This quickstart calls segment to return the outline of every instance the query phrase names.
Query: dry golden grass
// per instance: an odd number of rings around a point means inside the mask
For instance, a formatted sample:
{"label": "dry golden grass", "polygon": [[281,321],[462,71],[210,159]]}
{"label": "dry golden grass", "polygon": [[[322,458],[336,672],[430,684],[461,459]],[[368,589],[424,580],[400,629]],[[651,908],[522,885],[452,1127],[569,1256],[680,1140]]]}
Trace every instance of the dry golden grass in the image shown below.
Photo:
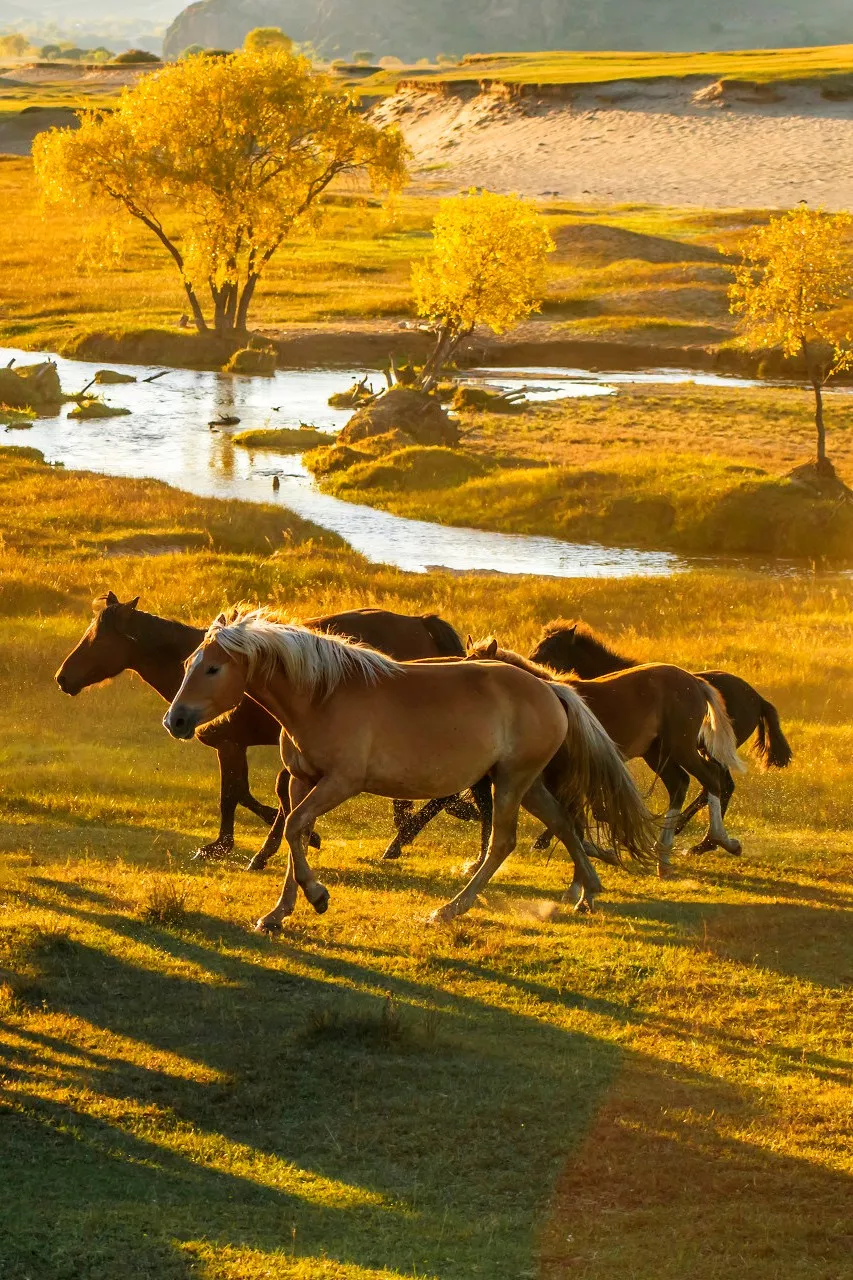
{"label": "dry golden grass", "polygon": [[[372,566],[298,522],[281,542],[282,513],[196,500],[156,485],[63,473],[0,452],[1,758],[3,781],[0,961],[4,1206],[0,1236],[4,1280],[185,1280],[321,1280],[516,1280],[523,1276],[697,1280],[839,1280],[849,1259],[851,886],[849,816],[853,808],[853,611],[847,579],[782,580],[698,572],[668,581],[563,581],[412,575]],[[60,697],[50,676],[87,621],[89,597],[110,587],[161,613],[208,621],[227,601],[258,598],[309,614],[362,604],[439,611],[464,632],[495,630],[507,644],[529,647],[543,621],[561,614],[583,615],[636,655],[739,670],[777,702],[796,755],[790,771],[743,778],[730,815],[746,855],[682,862],[682,877],[670,884],[607,870],[607,893],[595,918],[573,919],[559,907],[565,864],[529,852],[530,824],[504,873],[470,916],[447,929],[425,926],[424,915],[454,889],[476,832],[441,819],[399,866],[376,864],[388,829],[387,804],[363,798],[324,820],[320,864],[333,901],[322,919],[301,906],[280,941],[255,937],[248,926],[276,892],[280,866],[257,878],[232,865],[201,867],[185,860],[214,823],[216,785],[213,753],[170,741],[159,725],[163,702],[127,675],[76,700]],[[276,755],[268,750],[251,762],[256,793],[270,794]],[[253,819],[239,826],[238,858],[252,852],[263,831]],[[135,555],[153,536],[188,545],[186,553]],[[215,529],[210,547],[193,541],[206,526]]]}

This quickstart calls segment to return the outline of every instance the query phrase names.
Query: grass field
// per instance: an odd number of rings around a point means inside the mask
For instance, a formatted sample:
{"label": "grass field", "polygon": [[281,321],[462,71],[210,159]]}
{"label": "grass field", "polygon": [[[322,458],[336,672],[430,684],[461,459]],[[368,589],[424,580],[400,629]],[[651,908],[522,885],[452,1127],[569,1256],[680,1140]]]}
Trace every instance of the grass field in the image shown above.
{"label": "grass field", "polygon": [[[644,207],[590,208],[552,200],[541,205],[558,248],[549,262],[549,287],[541,318],[561,336],[661,345],[720,344],[732,336],[725,294],[731,276],[717,247],[730,247],[748,224],[763,217],[761,213],[681,211]],[[177,322],[184,309],[179,276],[155,240],[130,222],[121,259],[104,252],[104,227],[92,226],[85,237],[78,212],[52,209],[43,217],[29,159],[0,156],[0,200],[6,212],[3,295],[0,299],[0,342],[32,349],[58,349],[71,354],[88,333],[130,335],[151,328],[177,332]],[[295,240],[280,250],[258,292],[251,322],[258,328],[293,331],[301,326],[375,323],[411,316],[410,265],[427,251],[436,199],[404,197],[385,209],[366,203],[355,193],[342,192],[330,209],[318,235]]]}
{"label": "grass field", "polygon": [[[762,83],[800,81],[825,81],[831,86],[841,78],[849,81],[853,46],[839,46],[716,52],[612,52],[550,51],[534,53],[503,53],[471,55],[458,65],[429,71],[429,81],[497,80],[512,84],[590,84],[619,80],[639,80],[666,77],[706,76],[710,79],[739,79]],[[364,94],[389,92],[399,79],[419,78],[419,71],[410,69],[400,72],[384,71],[361,82],[359,89]]]}
{"label": "grass field", "polygon": [[[849,1020],[853,715],[853,609],[846,579],[794,581],[695,573],[672,581],[603,582],[413,576],[368,565],[333,539],[272,509],[199,501],[156,484],[89,477],[45,467],[24,451],[0,450],[0,647],[3,790],[0,943],[4,1206],[0,1234],[4,1280],[166,1280],[199,1275],[207,1280],[349,1280],[565,1278],[840,1280],[848,1267],[850,1162]],[[529,853],[531,829],[481,905],[451,928],[426,926],[424,915],[454,890],[476,833],[442,819],[400,865],[376,864],[389,827],[386,803],[362,799],[324,821],[320,864],[333,896],[329,914],[319,919],[302,905],[280,941],[252,935],[248,924],[275,895],[280,868],[252,878],[238,864],[201,869],[186,857],[214,825],[215,763],[210,751],[169,741],[159,724],[164,704],[127,675],[74,701],[58,694],[51,673],[85,626],[90,598],[110,588],[154,611],[206,621],[227,601],[254,597],[310,613],[370,603],[416,611],[436,608],[464,632],[496,629],[507,642],[528,646],[546,618],[579,613],[637,654],[738,669],[778,703],[797,757],[790,772],[745,777],[731,813],[746,856],[681,862],[682,878],[668,883],[610,870],[600,913],[573,919],[557,904],[567,876],[562,860]],[[275,761],[271,751],[252,762],[256,792],[270,793]],[[248,855],[263,834],[253,820],[239,828],[239,855]]]}
{"label": "grass field", "polygon": [[[853,519],[849,505],[832,498],[820,499],[787,477],[793,467],[814,455],[813,401],[803,389],[769,387],[706,387],[689,384],[681,386],[620,386],[616,396],[533,404],[520,414],[463,413],[460,450],[398,449],[371,458],[363,441],[364,459],[342,470],[327,470],[335,454],[323,446],[306,456],[325,491],[410,517],[512,533],[547,534],[569,540],[665,549],[696,555],[756,554],[850,561],[853,556]],[[841,389],[827,395],[828,448],[841,476],[853,480],[853,439],[849,418],[850,393]]]}

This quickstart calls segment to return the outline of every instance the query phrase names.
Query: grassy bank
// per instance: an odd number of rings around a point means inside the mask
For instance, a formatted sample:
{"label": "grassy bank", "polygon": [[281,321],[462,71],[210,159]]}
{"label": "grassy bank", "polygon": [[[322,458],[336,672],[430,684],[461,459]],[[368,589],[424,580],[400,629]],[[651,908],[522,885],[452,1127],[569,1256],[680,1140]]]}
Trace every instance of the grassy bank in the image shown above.
{"label": "grassy bank", "polygon": [[[622,386],[614,397],[571,400],[534,406],[519,415],[462,414],[462,445],[457,451],[404,449],[376,458],[348,457],[346,469],[327,470],[335,455],[322,448],[306,456],[325,491],[407,516],[507,532],[552,535],[570,540],[666,549],[691,554],[756,554],[849,560],[853,557],[853,508],[834,497],[822,498],[787,476],[793,467],[813,455],[812,405],[806,392],[792,388],[709,388],[690,385],[679,387]],[[841,475],[853,479],[853,438],[848,419],[849,393],[836,391],[827,397],[830,449]]]}
{"label": "grassy bank", "polygon": [[[549,283],[541,317],[512,340],[590,340],[642,346],[652,362],[656,347],[715,347],[729,340],[732,330],[725,297],[730,274],[718,246],[730,247],[747,223],[762,218],[761,213],[681,211],[636,206],[594,209],[551,200],[541,205],[558,248],[549,261]],[[95,228],[87,244],[77,212],[54,210],[42,218],[29,159],[0,156],[0,201],[7,213],[4,231],[4,289],[0,322],[0,343],[32,349],[57,349],[71,356],[82,349],[93,358],[134,359],[142,332],[164,333],[175,344],[187,338],[176,325],[185,307],[177,273],[152,236],[129,224],[122,259],[105,252],[103,228]],[[294,240],[277,255],[258,292],[252,319],[258,329],[294,337],[306,334],[379,332],[383,338],[375,358],[381,363],[392,349],[404,354],[413,339],[397,328],[399,319],[411,318],[410,267],[427,250],[436,200],[406,197],[384,210],[344,193],[338,196],[319,235]],[[318,363],[325,358],[318,342]]]}
{"label": "grassy bank", "polygon": [[[843,995],[851,974],[849,814],[853,803],[853,614],[845,584],[692,575],[673,581],[563,582],[404,574],[376,567],[281,511],[194,499],[156,484],[67,473],[0,450],[0,667],[5,677],[0,719],[3,782],[0,969],[5,1210],[0,1236],[4,1278],[259,1280],[271,1274],[296,1280],[399,1280],[634,1275],[638,1280],[838,1278],[846,1262],[850,1152]],[[333,893],[328,916],[300,911],[279,942],[253,936],[247,925],[275,895],[280,868],[252,878],[233,865],[202,869],[184,859],[213,825],[216,788],[213,753],[169,741],[159,724],[163,703],[128,676],[73,701],[57,693],[50,676],[87,621],[89,598],[110,588],[159,612],[207,621],[226,601],[270,598],[304,613],[371,603],[412,610],[438,609],[463,631],[496,629],[508,642],[528,646],[546,618],[583,614],[637,654],[740,669],[778,703],[797,758],[789,773],[744,778],[731,815],[747,855],[682,864],[683,878],[665,884],[609,870],[601,914],[570,919],[555,905],[567,876],[561,859],[531,855],[527,823],[519,850],[481,906],[451,929],[424,926],[425,913],[453,890],[476,833],[442,819],[400,866],[376,865],[388,828],[387,803],[360,799],[323,822],[322,872]],[[252,760],[256,792],[270,793],[275,753]],[[251,819],[239,828],[239,855],[254,849],[262,831]]]}

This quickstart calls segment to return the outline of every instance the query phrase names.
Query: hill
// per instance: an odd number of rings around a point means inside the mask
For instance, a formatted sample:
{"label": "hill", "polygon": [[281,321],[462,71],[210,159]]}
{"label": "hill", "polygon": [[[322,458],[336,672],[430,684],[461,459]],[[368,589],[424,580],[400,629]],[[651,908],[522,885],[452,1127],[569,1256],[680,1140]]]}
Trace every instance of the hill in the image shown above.
{"label": "hill", "polygon": [[712,7],[700,0],[604,0],[593,6],[585,0],[524,0],[469,0],[464,6],[449,0],[339,0],[327,0],[322,5],[308,6],[298,0],[202,0],[183,10],[169,27],[164,44],[166,57],[175,57],[189,44],[235,48],[253,26],[274,24],[283,27],[295,40],[312,42],[323,54],[348,56],[356,49],[371,50],[375,56],[394,55],[410,60],[446,53],[457,56],[484,50],[507,49],[529,50],[563,48],[590,49],[721,49],[837,43],[849,38],[850,17],[848,0],[828,0],[818,11],[805,0],[720,0]]}

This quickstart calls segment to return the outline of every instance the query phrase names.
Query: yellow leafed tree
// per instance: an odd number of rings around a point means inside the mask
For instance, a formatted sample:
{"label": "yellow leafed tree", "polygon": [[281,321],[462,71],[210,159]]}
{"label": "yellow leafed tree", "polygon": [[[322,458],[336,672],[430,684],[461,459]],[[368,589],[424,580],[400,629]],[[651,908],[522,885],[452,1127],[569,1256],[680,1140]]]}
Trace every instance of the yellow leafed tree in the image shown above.
{"label": "yellow leafed tree", "polygon": [[843,309],[853,295],[853,261],[850,250],[852,219],[846,214],[832,215],[800,205],[744,237],[740,245],[742,261],[734,270],[735,280],[729,291],[730,307],[739,318],[739,343],[750,349],[781,349],[788,358],[801,358],[814,393],[818,471],[834,475],[827,453],[822,390],[829,378],[853,364],[853,350],[845,330]]}
{"label": "yellow leafed tree", "polygon": [[141,222],[160,242],[177,266],[197,330],[209,331],[204,297],[212,304],[212,328],[222,337],[245,333],[251,299],[268,263],[287,238],[319,217],[319,198],[336,178],[359,172],[367,174],[375,188],[396,189],[406,178],[406,148],[396,128],[377,128],[355,109],[348,93],[312,71],[309,62],[280,48],[258,53],[242,52],[218,59],[192,58],[169,66],[125,90],[114,113],[83,112],[80,129],[54,129],[37,137],[33,151],[37,177],[48,200]]}
{"label": "yellow leafed tree", "polygon": [[544,287],[547,256],[555,247],[539,213],[520,197],[474,192],[444,200],[435,219],[432,253],[413,267],[413,287],[418,315],[428,320],[437,342],[424,370],[423,388],[430,391],[460,343],[481,324],[500,334],[516,326],[539,307]]}

